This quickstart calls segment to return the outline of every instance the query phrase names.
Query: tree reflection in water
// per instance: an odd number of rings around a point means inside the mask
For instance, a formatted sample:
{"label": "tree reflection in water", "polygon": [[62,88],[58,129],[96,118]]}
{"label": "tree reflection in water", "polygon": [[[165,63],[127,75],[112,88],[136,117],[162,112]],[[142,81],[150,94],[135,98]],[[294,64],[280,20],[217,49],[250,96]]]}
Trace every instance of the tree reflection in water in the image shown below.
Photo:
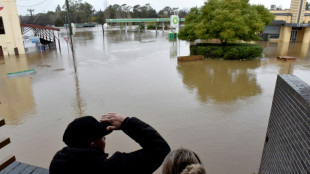
{"label": "tree reflection in water", "polygon": [[189,90],[197,92],[199,98],[201,102],[208,102],[212,101],[217,102],[230,102],[239,99],[243,99],[252,96],[254,96],[261,93],[261,87],[257,84],[256,75],[254,70],[260,66],[260,60],[248,61],[231,61],[210,59],[206,59],[202,61],[186,62],[179,62],[177,69],[183,78],[183,82]]}

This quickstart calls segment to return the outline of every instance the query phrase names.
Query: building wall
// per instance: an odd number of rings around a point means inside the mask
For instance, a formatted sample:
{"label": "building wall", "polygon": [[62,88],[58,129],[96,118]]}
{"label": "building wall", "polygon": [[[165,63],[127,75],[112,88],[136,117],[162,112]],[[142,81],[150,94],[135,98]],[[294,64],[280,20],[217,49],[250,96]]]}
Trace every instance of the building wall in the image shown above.
{"label": "building wall", "polygon": [[310,38],[309,27],[302,26],[302,24],[307,24],[310,20],[310,16],[305,16],[305,14],[310,14],[309,11],[305,11],[306,1],[307,0],[291,0],[291,5],[290,9],[282,10],[270,10],[271,13],[275,14],[275,20],[278,21],[285,21],[286,24],[282,25],[279,39],[270,39],[270,41],[275,41],[290,42],[292,27],[290,24],[295,24],[292,26],[300,26],[303,28],[300,30],[298,30],[296,41],[299,42],[308,43],[310,42]]}
{"label": "building wall", "polygon": [[[291,10],[289,9],[285,9],[287,10],[270,10],[270,14],[271,13],[275,14],[275,20],[282,20],[286,22],[287,23],[291,23],[292,19],[292,16],[290,15],[283,15],[284,14],[291,14]],[[281,15],[278,14],[283,14]]]}
{"label": "building wall", "polygon": [[310,21],[310,16],[305,16],[304,18],[304,22],[307,23]]}
{"label": "building wall", "polygon": [[259,171],[263,174],[275,174],[310,173],[310,98],[310,86],[305,83],[295,76],[291,75],[279,75],[277,79],[273,100],[270,117],[265,142]]}
{"label": "building wall", "polygon": [[25,54],[20,24],[18,14],[17,12],[16,1],[10,0],[2,0],[0,2],[4,7],[4,9],[0,11],[0,16],[2,17],[4,25],[5,33],[0,35],[0,47],[1,45],[5,56],[6,55],[15,55],[14,48],[18,48],[19,54]]}
{"label": "building wall", "polygon": [[298,30],[297,34],[297,38],[296,41],[298,42],[302,42],[303,41],[304,33],[305,28],[300,29],[302,30]]}
{"label": "building wall", "polygon": [[[291,7],[290,7],[292,15],[293,15],[292,18],[292,22],[290,23],[303,23],[304,19],[304,15],[306,4],[306,0],[291,0]],[[298,20],[299,17],[299,22]]]}
{"label": "building wall", "polygon": [[302,42],[305,43],[309,43],[310,41],[310,28],[309,27],[305,27],[307,28],[304,28],[304,34]]}
{"label": "building wall", "polygon": [[286,23],[290,23],[292,18],[292,16],[275,16],[275,20],[282,20],[286,22]]}
{"label": "building wall", "polygon": [[279,37],[281,37],[281,41],[285,42],[289,42],[290,40],[291,35],[292,27],[286,26],[282,26],[281,36]]}

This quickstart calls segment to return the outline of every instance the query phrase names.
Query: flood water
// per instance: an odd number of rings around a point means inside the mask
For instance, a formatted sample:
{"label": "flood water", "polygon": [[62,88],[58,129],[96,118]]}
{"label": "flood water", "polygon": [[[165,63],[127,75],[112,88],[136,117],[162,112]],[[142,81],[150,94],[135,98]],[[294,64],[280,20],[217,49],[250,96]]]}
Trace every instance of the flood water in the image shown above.
{"label": "flood water", "polygon": [[[47,168],[55,152],[65,146],[62,140],[62,135],[68,123],[75,118],[85,115],[92,115],[98,118],[104,113],[115,112],[130,116],[135,116],[155,127],[170,145],[172,149],[183,147],[191,149],[199,154],[210,174],[249,174],[257,171],[259,167],[272,101],[277,74],[293,74],[310,84],[310,66],[309,45],[259,42],[264,48],[264,58],[260,60],[248,61],[230,61],[206,59],[202,61],[187,62],[177,63],[177,56],[189,55],[189,43],[184,41],[171,42],[167,39],[168,34],[159,32],[157,36],[153,30],[145,33],[129,32],[109,31],[102,35],[101,27],[85,29],[78,29],[74,37],[74,52],[76,63],[76,74],[72,55],[62,37],[66,36],[66,30],[61,30],[61,52],[54,50],[46,51],[42,53],[33,53],[17,56],[7,56],[0,60],[0,116],[6,120],[6,126],[0,127],[0,136],[7,136],[11,138],[12,143],[0,150],[0,156],[11,154],[15,155],[18,161]],[[137,144],[120,131],[107,136],[107,142],[106,151],[111,154],[116,151],[130,152],[139,148]],[[7,73],[25,70],[35,68],[36,74],[12,78],[7,78]],[[276,59],[278,55],[296,56],[297,60],[293,62],[283,62]],[[157,169],[156,174],[162,173]]]}

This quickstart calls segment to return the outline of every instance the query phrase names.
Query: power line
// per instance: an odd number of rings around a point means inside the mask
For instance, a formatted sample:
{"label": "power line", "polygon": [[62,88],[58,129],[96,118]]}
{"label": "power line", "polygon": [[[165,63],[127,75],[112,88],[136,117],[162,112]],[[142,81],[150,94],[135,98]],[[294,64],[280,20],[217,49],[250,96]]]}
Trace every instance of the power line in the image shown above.
{"label": "power line", "polygon": [[[52,2],[54,1],[50,1],[46,6],[45,10],[46,9],[47,11],[47,9],[51,3]],[[33,22],[34,24],[39,17],[40,17],[40,13],[39,15],[38,13],[37,17]]]}
{"label": "power line", "polygon": [[15,6],[22,7],[31,7],[39,5],[45,3],[43,2],[47,2],[49,0],[44,0],[36,4],[24,6],[22,5],[17,5]]}
{"label": "power line", "polygon": [[33,9],[27,9],[28,12],[29,10],[31,17],[31,23],[33,23],[32,12],[35,10]]}
{"label": "power line", "polygon": [[20,3],[28,1],[33,1],[33,2],[37,0],[5,0],[5,2],[16,2],[17,3],[22,2]]}

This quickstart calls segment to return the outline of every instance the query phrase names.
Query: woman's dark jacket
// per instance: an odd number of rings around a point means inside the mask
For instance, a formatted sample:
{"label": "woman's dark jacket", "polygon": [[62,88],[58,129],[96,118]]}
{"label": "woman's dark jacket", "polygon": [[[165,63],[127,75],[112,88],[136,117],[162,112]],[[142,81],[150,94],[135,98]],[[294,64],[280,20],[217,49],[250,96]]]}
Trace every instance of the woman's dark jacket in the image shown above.
{"label": "woman's dark jacket", "polygon": [[107,156],[102,150],[90,147],[88,148],[78,148],[66,147],[56,153],[49,167],[50,174],[59,174],[64,173],[68,174],[85,173],[94,174],[92,173],[109,174],[146,174],[153,173],[162,163],[166,155],[170,152],[170,148],[167,143],[153,127],[134,117],[130,118],[126,118],[122,124],[121,129],[122,131],[138,143],[139,143],[142,149],[129,153],[115,152],[109,159]]}

